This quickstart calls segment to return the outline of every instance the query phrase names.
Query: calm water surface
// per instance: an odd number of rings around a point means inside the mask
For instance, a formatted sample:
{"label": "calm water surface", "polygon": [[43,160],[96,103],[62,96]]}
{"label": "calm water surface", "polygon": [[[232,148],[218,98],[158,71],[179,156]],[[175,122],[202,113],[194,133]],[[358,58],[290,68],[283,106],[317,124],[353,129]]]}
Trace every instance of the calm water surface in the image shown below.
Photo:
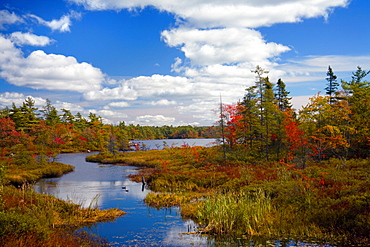
{"label": "calm water surface", "polygon": [[[146,188],[142,189],[142,184],[133,182],[128,179],[126,175],[137,173],[139,168],[129,166],[107,165],[86,162],[85,157],[91,154],[84,153],[64,154],[59,155],[59,162],[76,166],[74,171],[59,178],[45,179],[38,182],[34,187],[36,192],[54,195],[59,198],[81,204],[85,207],[96,204],[102,209],[106,209],[116,207],[128,213],[112,222],[104,223],[99,223],[95,226],[85,230],[106,238],[114,246],[208,246],[207,238],[199,235],[183,235],[179,234],[195,230],[195,224],[189,220],[183,221],[180,215],[179,208],[175,207],[160,210],[147,206],[143,201],[147,193],[151,192]],[[151,141],[137,141],[141,143],[145,142],[148,149],[162,149],[165,141],[167,146],[180,146],[184,144],[183,140],[149,140]],[[200,145],[205,145],[215,140],[202,140]],[[188,145],[194,145],[194,140],[189,140]]]}
{"label": "calm water surface", "polygon": [[[254,243],[249,240],[235,240],[215,241],[203,236],[193,234],[185,235],[179,234],[196,230],[196,225],[190,220],[181,220],[179,208],[175,207],[158,210],[147,205],[142,201],[150,191],[146,188],[142,188],[142,184],[130,181],[126,175],[138,173],[138,168],[129,166],[107,165],[86,162],[85,157],[91,154],[83,153],[59,155],[59,162],[75,166],[75,171],[58,178],[40,180],[34,187],[36,192],[54,195],[59,198],[81,204],[85,207],[97,205],[102,209],[118,208],[128,213],[112,222],[99,223],[92,227],[83,229],[95,234],[104,237],[114,246],[288,246],[324,246],[308,244],[304,242],[286,241],[278,241],[266,242],[262,245]],[[160,140],[138,141],[148,149],[161,149],[165,146],[180,146],[186,144],[192,146],[196,144],[206,146],[214,145],[215,139],[189,139],[187,140]]]}

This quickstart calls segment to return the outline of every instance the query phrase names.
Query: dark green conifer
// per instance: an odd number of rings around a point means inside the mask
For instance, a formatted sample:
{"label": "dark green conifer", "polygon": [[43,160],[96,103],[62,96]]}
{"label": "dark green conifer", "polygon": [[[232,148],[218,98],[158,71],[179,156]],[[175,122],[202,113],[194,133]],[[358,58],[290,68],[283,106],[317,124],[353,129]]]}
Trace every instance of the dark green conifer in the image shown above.
{"label": "dark green conifer", "polygon": [[278,79],[275,91],[275,97],[277,105],[280,111],[285,111],[289,109],[291,109],[292,106],[290,102],[291,98],[292,97],[288,97],[288,96],[290,92],[286,90],[286,86],[282,79],[280,79],[282,78]]}
{"label": "dark green conifer", "polygon": [[329,100],[329,104],[333,104],[336,100],[336,98],[335,98],[339,84],[336,82],[337,78],[337,77],[334,73],[331,67],[329,65],[327,75],[328,76],[326,79],[328,82],[327,86],[328,85],[325,89],[326,91],[326,95],[329,95],[330,99]]}

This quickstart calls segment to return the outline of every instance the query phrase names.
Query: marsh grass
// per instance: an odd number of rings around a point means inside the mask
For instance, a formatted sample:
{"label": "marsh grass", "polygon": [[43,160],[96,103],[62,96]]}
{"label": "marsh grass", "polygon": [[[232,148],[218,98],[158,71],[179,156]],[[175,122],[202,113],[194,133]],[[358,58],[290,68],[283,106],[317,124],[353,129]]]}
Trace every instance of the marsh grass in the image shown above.
{"label": "marsh grass", "polygon": [[[143,175],[149,184],[149,188],[159,193],[149,193],[146,202],[157,207],[166,207],[174,205],[181,205],[181,211],[183,216],[194,220],[204,226],[204,232],[218,234],[242,234],[263,236],[269,238],[289,237],[301,239],[310,238],[314,239],[352,242],[355,246],[358,241],[370,243],[370,159],[347,160],[344,166],[342,160],[332,159],[317,163],[307,161],[305,167],[298,168],[293,164],[286,164],[278,162],[264,162],[260,160],[246,159],[231,159],[226,161],[221,159],[217,147],[208,148],[198,147],[188,147],[119,154],[117,158],[118,163],[143,167],[138,174],[130,177],[134,180],[140,182]],[[196,200],[185,199],[192,193],[204,194]]]}
{"label": "marsh grass", "polygon": [[42,178],[55,177],[59,177],[65,174],[74,170],[73,166],[56,162],[47,162],[43,165],[23,166],[21,167],[12,165],[8,165],[4,166],[5,171],[4,172],[4,184],[22,185],[24,183],[36,181]]}
{"label": "marsh grass", "polygon": [[[47,245],[48,241],[57,241],[51,238],[57,234],[60,238],[60,241],[64,241],[62,235],[58,235],[57,232],[64,232],[69,241],[76,240],[78,236],[72,236],[74,231],[79,228],[85,226],[98,222],[112,220],[124,214],[122,210],[114,209],[102,210],[98,209],[96,204],[98,197],[92,202],[88,208],[84,208],[80,205],[68,202],[55,198],[54,196],[39,194],[35,192],[28,186],[24,185],[19,189],[12,186],[4,186],[2,192],[3,210],[0,211],[0,244],[5,242],[9,246],[78,246],[76,245],[63,245],[62,242],[57,245]],[[8,244],[9,241],[14,241],[12,245]]]}
{"label": "marsh grass", "polygon": [[91,203],[89,207],[85,208],[78,204],[67,202],[50,195],[45,195],[37,193],[30,188],[25,187],[20,189],[15,188],[12,186],[5,186],[3,191],[4,211],[6,213],[10,212],[21,213],[32,218],[36,218],[42,225],[50,226],[53,228],[70,226],[72,227],[87,224],[101,220],[113,219],[115,216],[124,214],[123,212],[117,209],[107,210],[100,210],[97,206],[98,195]]}
{"label": "marsh grass", "polygon": [[180,206],[188,203],[197,201],[201,199],[206,195],[202,193],[193,192],[173,193],[163,192],[165,193],[157,192],[151,192],[149,193],[148,193],[145,199],[144,198],[145,203],[152,207],[159,208],[175,206]]}
{"label": "marsh grass", "polygon": [[253,235],[260,234],[262,228],[264,232],[272,227],[271,217],[272,213],[272,207],[271,198],[261,190],[254,193],[236,192],[221,194],[216,194],[200,203],[197,217],[201,225],[205,225],[203,231],[217,234],[224,233],[235,233]]}
{"label": "marsh grass", "polygon": [[39,236],[32,233],[25,235],[20,236],[17,234],[13,234],[5,236],[0,237],[0,245],[3,247],[52,247],[79,247],[84,246],[95,247],[110,246],[107,240],[90,234],[86,232],[75,233],[68,231],[60,230],[56,230],[51,233],[49,237],[45,239],[40,239]]}

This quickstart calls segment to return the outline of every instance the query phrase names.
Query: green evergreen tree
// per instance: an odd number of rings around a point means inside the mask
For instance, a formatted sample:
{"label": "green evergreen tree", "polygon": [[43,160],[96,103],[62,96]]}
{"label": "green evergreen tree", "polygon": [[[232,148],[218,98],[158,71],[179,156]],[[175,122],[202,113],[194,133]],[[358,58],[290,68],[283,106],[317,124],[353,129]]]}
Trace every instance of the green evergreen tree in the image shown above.
{"label": "green evergreen tree", "polygon": [[41,111],[42,113],[43,111],[44,115],[43,117],[47,124],[50,125],[56,125],[61,123],[61,120],[59,116],[58,112],[54,106],[52,106],[51,101],[48,99],[46,99],[46,104]]}
{"label": "green evergreen tree", "polygon": [[256,86],[251,86],[246,89],[247,92],[244,97],[242,102],[240,103],[241,107],[240,113],[242,117],[243,132],[241,133],[242,141],[243,143],[248,144],[250,152],[254,148],[254,144],[256,140],[260,137],[259,133],[261,132],[260,127],[260,123],[257,105],[258,101],[256,91]]}
{"label": "green evergreen tree", "polygon": [[63,111],[63,115],[61,117],[62,122],[64,123],[68,123],[73,124],[75,119],[75,118],[71,112],[72,111],[62,108],[64,109],[60,109]]}
{"label": "green evergreen tree", "polygon": [[85,129],[88,125],[88,123],[86,119],[81,115],[82,114],[78,112],[75,117],[74,124],[77,128],[81,130]]}
{"label": "green evergreen tree", "polygon": [[326,93],[327,96],[328,94],[329,98],[329,104],[333,104],[336,100],[335,96],[339,85],[340,84],[336,82],[337,78],[337,77],[334,73],[331,67],[329,65],[327,75],[328,76],[326,79],[328,82],[326,89],[325,87]]}
{"label": "green evergreen tree", "polygon": [[263,77],[263,74],[268,74],[269,72],[257,65],[255,70],[251,70],[251,72],[256,74],[256,80],[255,82],[258,93],[259,99],[258,105],[260,106],[260,123],[262,127],[264,121],[263,116],[263,93],[264,89],[263,87],[266,77]]}
{"label": "green evergreen tree", "polygon": [[5,109],[0,109],[0,118],[10,117],[8,116],[10,116],[11,110],[7,107],[3,108]]}
{"label": "green evergreen tree", "polygon": [[280,78],[277,82],[275,89],[275,98],[276,104],[280,112],[277,113],[275,118],[277,126],[275,134],[274,145],[276,152],[276,158],[280,160],[282,153],[283,148],[284,150],[284,127],[283,122],[284,116],[283,112],[286,112],[291,110],[292,106],[290,101],[292,97],[288,97],[290,93],[290,92],[286,90],[286,86],[282,79]]}
{"label": "green evergreen tree", "polygon": [[10,116],[12,120],[16,123],[16,128],[18,131],[22,131],[29,132],[35,124],[39,123],[40,120],[38,118],[39,113],[37,113],[38,108],[34,107],[35,105],[35,101],[30,97],[29,97],[22,103],[24,104],[20,107],[16,107],[16,106],[13,102],[12,108],[10,111]]}
{"label": "green evergreen tree", "polygon": [[263,91],[263,99],[262,103],[263,115],[263,120],[264,118],[263,125],[264,131],[263,136],[265,156],[266,160],[269,160],[270,156],[270,150],[272,143],[272,137],[276,135],[278,128],[277,129],[278,124],[277,120],[279,115],[278,109],[276,105],[275,98],[273,90],[273,84],[270,82],[268,77],[264,78]]}
{"label": "green evergreen tree", "polygon": [[286,90],[286,86],[282,79],[280,77],[277,82],[275,92],[275,97],[277,105],[280,111],[285,111],[289,109],[291,109],[292,106],[290,102],[291,99],[292,98],[287,96],[291,93],[290,92]]}
{"label": "green evergreen tree", "polygon": [[356,130],[355,132],[351,134],[348,138],[352,140],[351,143],[351,149],[350,151],[353,155],[365,157],[369,155],[369,144],[370,136],[369,138],[370,128],[370,82],[363,79],[370,73],[370,69],[369,71],[362,70],[361,66],[357,66],[357,71],[352,73],[352,80],[349,82],[342,81],[342,86],[347,94],[347,98],[349,106],[351,111],[349,125],[350,128]]}

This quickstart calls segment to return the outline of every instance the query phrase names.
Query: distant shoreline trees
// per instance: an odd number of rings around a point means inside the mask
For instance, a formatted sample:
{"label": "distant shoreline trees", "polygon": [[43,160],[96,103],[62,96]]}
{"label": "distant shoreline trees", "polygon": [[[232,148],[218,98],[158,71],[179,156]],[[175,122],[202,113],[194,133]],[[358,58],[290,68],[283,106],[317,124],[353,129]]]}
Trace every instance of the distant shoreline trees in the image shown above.
{"label": "distant shoreline trees", "polygon": [[164,126],[160,127],[133,125],[134,124],[126,125],[123,121],[116,125],[103,124],[102,118],[93,113],[89,114],[88,118],[84,118],[80,113],[73,115],[68,109],[61,109],[61,113],[52,105],[49,99],[46,100],[46,105],[40,109],[37,108],[33,99],[29,96],[19,108],[13,103],[12,108],[7,108],[0,110],[0,129],[1,153],[4,155],[11,153],[16,153],[17,150],[26,149],[31,153],[40,153],[71,152],[91,150],[108,151],[115,152],[119,150],[125,150],[129,148],[129,140],[136,139],[174,139],[197,138],[217,138],[216,127],[178,126]]}

